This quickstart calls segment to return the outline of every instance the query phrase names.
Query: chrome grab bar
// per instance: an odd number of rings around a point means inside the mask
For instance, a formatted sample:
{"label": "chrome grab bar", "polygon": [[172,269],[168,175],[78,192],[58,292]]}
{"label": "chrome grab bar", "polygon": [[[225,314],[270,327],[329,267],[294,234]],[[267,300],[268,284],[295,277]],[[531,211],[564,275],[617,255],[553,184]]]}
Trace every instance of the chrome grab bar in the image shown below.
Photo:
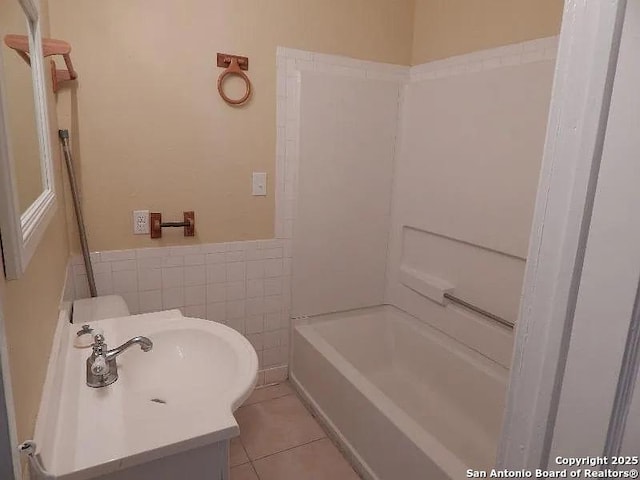
{"label": "chrome grab bar", "polygon": [[479,314],[488,318],[508,328],[513,329],[515,325],[512,321],[505,319],[483,309],[461,299],[449,293],[444,292],[444,298],[445,298],[452,302]]}

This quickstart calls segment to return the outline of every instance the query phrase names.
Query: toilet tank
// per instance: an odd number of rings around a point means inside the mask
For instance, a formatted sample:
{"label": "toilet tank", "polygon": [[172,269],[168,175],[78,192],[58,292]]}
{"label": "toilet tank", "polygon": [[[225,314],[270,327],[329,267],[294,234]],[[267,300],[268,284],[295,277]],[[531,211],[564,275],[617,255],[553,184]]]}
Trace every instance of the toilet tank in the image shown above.
{"label": "toilet tank", "polygon": [[125,301],[121,296],[114,295],[110,295],[76,300],[73,302],[72,323],[77,324],[84,324],[103,319],[129,316],[130,312]]}

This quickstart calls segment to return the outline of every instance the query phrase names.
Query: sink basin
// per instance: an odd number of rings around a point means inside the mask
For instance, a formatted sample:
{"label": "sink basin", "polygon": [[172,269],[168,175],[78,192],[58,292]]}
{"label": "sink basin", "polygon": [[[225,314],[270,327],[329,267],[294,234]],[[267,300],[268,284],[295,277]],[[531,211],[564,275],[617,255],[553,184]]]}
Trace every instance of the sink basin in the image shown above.
{"label": "sink basin", "polygon": [[[179,401],[195,405],[203,396],[219,396],[225,394],[228,388],[234,385],[241,367],[241,358],[235,350],[235,345],[223,336],[228,328],[222,325],[206,322],[203,328],[198,329],[196,324],[187,328],[169,329],[151,333],[147,335],[153,342],[153,350],[144,353],[139,347],[132,347],[118,358],[120,380],[126,384],[128,392],[134,396],[163,398],[169,404]],[[152,369],[155,375],[149,375]]]}
{"label": "sink basin", "polygon": [[67,346],[61,353],[58,363],[60,381],[58,406],[45,412],[49,419],[41,419],[49,426],[40,432],[42,438],[37,439],[43,464],[56,478],[75,479],[90,478],[227,440],[238,435],[239,429],[232,412],[249,396],[255,385],[258,365],[256,352],[248,341],[235,330],[215,322],[183,317],[178,310],[91,322],[92,327],[102,329],[109,348],[114,348],[135,335],[145,335],[153,341],[153,350],[144,353],[137,345],[117,357],[119,378],[114,384],[99,388],[88,387],[85,382],[85,361],[91,353],[91,348],[78,349],[71,346],[78,325],[69,325],[65,332]]}

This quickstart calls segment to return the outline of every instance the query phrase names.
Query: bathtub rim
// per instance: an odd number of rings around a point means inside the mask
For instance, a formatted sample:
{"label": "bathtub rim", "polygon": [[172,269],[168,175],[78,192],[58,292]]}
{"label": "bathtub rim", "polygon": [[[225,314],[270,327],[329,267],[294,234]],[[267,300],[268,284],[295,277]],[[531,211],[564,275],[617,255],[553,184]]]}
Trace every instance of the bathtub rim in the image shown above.
{"label": "bathtub rim", "polygon": [[[367,314],[390,313],[411,329],[421,335],[430,337],[441,342],[449,350],[456,355],[472,362],[495,380],[501,381],[508,386],[510,368],[506,367],[499,362],[453,337],[447,333],[393,304],[383,303],[383,304],[316,315],[293,318],[291,328],[292,332],[301,327],[312,327],[320,323],[336,321],[340,319],[359,317]],[[337,355],[342,355],[336,350]]]}

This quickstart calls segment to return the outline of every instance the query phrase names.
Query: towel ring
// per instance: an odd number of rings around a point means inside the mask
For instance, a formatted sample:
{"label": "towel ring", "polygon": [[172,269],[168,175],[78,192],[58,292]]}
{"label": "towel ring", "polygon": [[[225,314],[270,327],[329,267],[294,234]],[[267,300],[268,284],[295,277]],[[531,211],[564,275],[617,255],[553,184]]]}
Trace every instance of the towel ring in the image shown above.
{"label": "towel ring", "polygon": [[[220,95],[227,104],[234,105],[241,105],[247,101],[251,95],[252,89],[251,83],[247,75],[240,68],[237,58],[231,57],[229,66],[219,77],[217,87]],[[238,99],[230,99],[224,92],[223,83],[227,76],[234,75],[241,77],[240,78],[245,81],[246,89],[244,96]]]}

